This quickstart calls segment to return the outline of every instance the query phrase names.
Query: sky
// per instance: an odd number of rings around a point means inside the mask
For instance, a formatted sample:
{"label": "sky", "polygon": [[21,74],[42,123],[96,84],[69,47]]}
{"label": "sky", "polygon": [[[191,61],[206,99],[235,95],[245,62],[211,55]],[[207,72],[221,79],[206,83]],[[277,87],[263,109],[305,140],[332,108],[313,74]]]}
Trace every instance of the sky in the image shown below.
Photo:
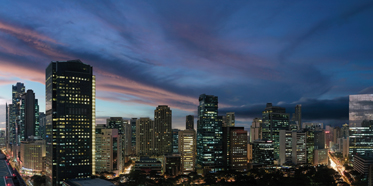
{"label": "sky", "polygon": [[51,61],[60,61],[78,59],[92,66],[97,80],[97,123],[104,123],[106,117],[147,117],[154,118],[154,109],[159,105],[169,105],[173,112],[173,128],[185,129],[185,115],[197,115],[198,97],[202,94],[219,96],[219,115],[223,115],[227,112],[236,112],[236,125],[248,128],[255,117],[261,117],[261,113],[269,102],[286,108],[288,113],[293,113],[296,104],[302,104],[303,121],[320,122],[334,126],[338,126],[348,122],[348,95],[354,94],[373,93],[373,23],[373,1],[367,1],[238,1],[223,1],[217,0],[189,1],[92,1],[38,1],[34,0],[22,1],[0,0],[0,45],[0,128],[5,126],[5,104],[11,102],[11,86],[19,82],[25,83],[26,89],[33,89],[39,101],[41,111],[45,111],[45,69]]}

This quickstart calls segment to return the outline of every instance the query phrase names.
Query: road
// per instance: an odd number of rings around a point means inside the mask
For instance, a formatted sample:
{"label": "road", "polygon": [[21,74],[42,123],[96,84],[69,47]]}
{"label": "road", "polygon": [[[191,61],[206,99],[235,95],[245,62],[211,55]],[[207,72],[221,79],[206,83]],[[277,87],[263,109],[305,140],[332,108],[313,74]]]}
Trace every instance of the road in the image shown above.
{"label": "road", "polygon": [[351,184],[349,180],[344,174],[343,172],[345,169],[344,167],[338,159],[331,155],[330,151],[328,154],[330,162],[331,162],[330,166],[335,170],[340,173],[340,176],[341,174],[343,180],[350,185],[351,185]]}

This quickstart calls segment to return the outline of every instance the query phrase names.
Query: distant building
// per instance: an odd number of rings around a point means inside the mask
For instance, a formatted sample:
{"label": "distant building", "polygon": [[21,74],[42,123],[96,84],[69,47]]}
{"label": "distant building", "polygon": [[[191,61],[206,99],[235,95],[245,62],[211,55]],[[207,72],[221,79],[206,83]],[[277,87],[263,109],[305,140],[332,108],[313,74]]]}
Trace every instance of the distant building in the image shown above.
{"label": "distant building", "polygon": [[227,114],[226,112],[225,121],[225,125],[222,126],[224,127],[234,127],[235,125],[235,113],[233,112],[228,112]]}
{"label": "distant building", "polygon": [[309,129],[313,130],[318,129],[323,129],[323,123],[317,123],[305,122],[303,123],[302,124],[302,129]]}
{"label": "distant building", "polygon": [[172,129],[172,139],[173,137],[172,144],[172,153],[175,154],[179,154],[179,147],[178,143],[179,141],[178,136],[179,138],[179,131],[181,130],[177,129]]}
{"label": "distant building", "polygon": [[192,115],[187,115],[186,118],[186,129],[194,129],[194,116]]}
{"label": "distant building", "polygon": [[336,143],[337,143],[337,139],[341,137],[341,128],[339,127],[334,127],[333,132],[333,142]]}
{"label": "distant building", "polygon": [[302,125],[302,116],[301,112],[302,114],[301,104],[297,104],[299,105],[296,105],[295,110],[295,120],[298,126],[298,129],[301,129]]}
{"label": "distant building", "polygon": [[135,162],[135,165],[134,170],[137,171],[142,171],[148,174],[153,171],[160,175],[162,170],[162,165],[161,161],[158,160],[153,158],[145,157],[140,157],[140,160]]}
{"label": "distant building", "polygon": [[35,97],[35,93],[31,90],[26,90],[28,91],[21,96],[20,109],[20,120],[19,125],[19,137],[20,141],[25,141],[30,136],[39,136],[39,108],[38,101]]}
{"label": "distant building", "polygon": [[46,137],[45,135],[46,133],[46,116],[44,112],[39,112],[39,136],[43,139],[47,138]]}
{"label": "distant building", "polygon": [[154,140],[154,123],[151,119],[147,118],[141,118],[136,120],[136,155],[139,156],[149,156],[153,155],[153,151],[154,145],[153,146]]}
{"label": "distant building", "polygon": [[361,94],[357,95],[349,95],[349,135],[350,139],[349,146],[350,155],[354,156],[357,155],[364,155],[366,151],[371,152],[373,151],[373,109],[373,94]]}
{"label": "distant building", "polygon": [[136,153],[136,124],[137,118],[131,118],[130,122],[131,126],[132,135],[131,135],[132,151],[132,155],[135,155]]}
{"label": "distant building", "polygon": [[170,108],[166,105],[160,105],[155,109],[154,114],[154,149],[153,153],[157,155],[162,155],[172,153],[172,112]]}
{"label": "distant building", "polygon": [[285,108],[274,106],[272,106],[272,103],[267,103],[265,110],[262,113],[262,138],[264,139],[268,139],[273,141],[273,145],[274,151],[273,153],[275,161],[279,159],[279,131],[282,130],[289,130],[289,114],[287,113]]}
{"label": "distant building", "polygon": [[43,159],[46,155],[46,145],[45,140],[34,138],[33,136],[29,136],[31,137],[26,140],[28,141],[23,141],[21,142],[20,151],[21,152],[20,159],[21,173],[28,175],[41,174],[43,170],[43,163],[44,165]]}
{"label": "distant building", "polygon": [[262,125],[262,120],[258,118],[254,118],[251,126],[250,129],[250,141],[251,143],[256,140],[258,139],[262,139],[262,130],[261,123]]}
{"label": "distant building", "polygon": [[349,136],[349,128],[348,124],[344,124],[342,128],[341,129],[341,137],[344,138],[350,137]]}
{"label": "distant building", "polygon": [[252,143],[248,143],[247,146],[247,156],[248,162],[250,162],[251,164],[253,156],[252,147]]}
{"label": "distant building", "polygon": [[179,138],[178,136],[179,144],[179,150],[181,157],[181,170],[182,174],[188,174],[195,171],[196,161],[196,134],[195,130],[191,129],[187,129],[185,130],[179,131]]}
{"label": "distant building", "polygon": [[172,176],[177,176],[181,174],[181,158],[179,154],[174,154],[170,155],[165,155],[164,157],[163,164],[164,162],[163,169],[163,173]]}
{"label": "distant building", "polygon": [[101,134],[96,134],[96,142],[95,140],[96,148],[96,152],[95,169],[97,174],[101,173],[102,172],[113,172],[117,174],[119,174],[123,172],[123,167],[124,161],[123,163],[122,148],[122,142],[121,140],[122,138],[118,131],[118,129],[101,129]]}
{"label": "distant building", "polygon": [[322,129],[321,128],[309,129],[305,128],[307,129],[303,129],[303,132],[305,132],[307,136],[306,142],[307,152],[307,161],[309,164],[313,164],[314,160],[314,150],[319,149],[325,149],[325,131]]}
{"label": "distant building", "polygon": [[273,165],[274,163],[274,159],[273,150],[274,152],[273,141],[271,140],[255,140],[252,144],[252,162],[255,164],[269,165]]}
{"label": "distant building", "polygon": [[282,165],[286,163],[301,164],[306,164],[307,162],[307,147],[306,145],[307,137],[306,133],[302,132],[280,130],[280,153],[279,164]]}
{"label": "distant building", "polygon": [[247,131],[244,130],[244,127],[223,127],[223,150],[224,170],[228,170],[245,171],[247,170]]}
{"label": "distant building", "polygon": [[314,152],[314,160],[313,165],[315,166],[319,164],[323,164],[326,165],[330,164],[328,162],[328,149],[315,149]]}
{"label": "distant building", "polygon": [[0,130],[0,147],[6,147],[6,130]]}

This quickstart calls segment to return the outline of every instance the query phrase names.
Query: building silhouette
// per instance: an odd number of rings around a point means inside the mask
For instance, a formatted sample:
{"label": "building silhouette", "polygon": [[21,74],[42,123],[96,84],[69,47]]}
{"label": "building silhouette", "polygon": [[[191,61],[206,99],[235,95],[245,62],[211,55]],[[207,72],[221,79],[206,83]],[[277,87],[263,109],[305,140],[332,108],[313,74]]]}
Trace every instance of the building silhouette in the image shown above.
{"label": "building silhouette", "polygon": [[46,127],[46,165],[47,185],[61,185],[63,181],[68,179],[89,178],[95,171],[95,101],[95,77],[91,66],[83,63],[79,60],[72,60],[68,61],[52,61],[46,70],[46,118],[47,122]]}
{"label": "building silhouette", "polygon": [[154,154],[157,155],[162,155],[172,153],[172,112],[170,108],[166,105],[160,105],[155,109],[154,114]]}
{"label": "building silhouette", "polygon": [[186,129],[194,129],[194,116],[192,115],[187,115],[186,118]]}
{"label": "building silhouette", "polygon": [[153,155],[154,151],[153,152],[154,146],[154,123],[151,119],[147,118],[141,118],[136,120],[136,155],[139,156],[149,156]]}

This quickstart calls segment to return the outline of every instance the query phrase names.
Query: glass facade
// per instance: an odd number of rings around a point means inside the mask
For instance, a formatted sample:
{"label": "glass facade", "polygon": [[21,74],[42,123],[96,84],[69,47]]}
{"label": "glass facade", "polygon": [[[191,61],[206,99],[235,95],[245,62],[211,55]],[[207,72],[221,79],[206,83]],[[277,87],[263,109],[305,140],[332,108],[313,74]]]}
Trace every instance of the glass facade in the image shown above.
{"label": "glass facade", "polygon": [[373,94],[363,94],[359,95],[349,95],[349,135],[350,139],[349,144],[349,151],[350,155],[365,155],[365,152],[368,151],[373,152],[373,126],[372,128],[373,120]]}
{"label": "glass facade", "polygon": [[95,85],[95,78],[92,72],[92,67],[83,63],[80,60],[62,61],[58,61],[50,63],[46,70],[46,164],[47,185],[61,185],[63,181],[67,179],[88,178],[95,172]]}
{"label": "glass facade", "polygon": [[223,152],[222,148],[223,144],[222,135],[222,117],[218,115],[218,98],[217,96],[201,94],[199,98],[198,116],[197,131],[197,164],[202,165],[205,170],[214,172],[222,170],[223,164]]}
{"label": "glass facade", "polygon": [[172,144],[172,153],[177,154],[179,153],[179,148],[178,150],[179,146],[178,143],[179,139],[178,138],[178,134],[180,130],[178,129],[173,129],[172,132],[173,139]]}
{"label": "glass facade", "polygon": [[274,158],[278,160],[279,158],[279,134],[280,130],[289,130],[289,114],[287,113],[285,108],[272,106],[272,104],[271,103],[267,103],[267,105],[265,109],[262,113],[262,138],[265,139],[272,140],[273,142],[274,154]]}
{"label": "glass facade", "polygon": [[274,163],[274,157],[273,153],[274,151],[273,142],[269,140],[255,140],[252,144],[252,153],[253,153],[252,157],[253,163],[258,164],[269,165],[273,165]]}

